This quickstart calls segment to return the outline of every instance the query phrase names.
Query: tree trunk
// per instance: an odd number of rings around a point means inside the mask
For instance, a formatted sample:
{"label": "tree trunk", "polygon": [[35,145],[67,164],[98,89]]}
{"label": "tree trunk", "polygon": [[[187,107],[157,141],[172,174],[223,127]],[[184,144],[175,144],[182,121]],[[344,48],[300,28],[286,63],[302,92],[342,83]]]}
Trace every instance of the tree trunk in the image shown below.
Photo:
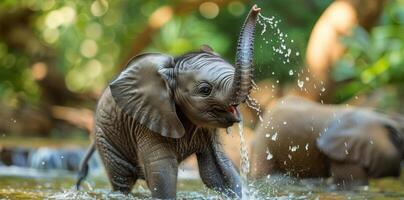
{"label": "tree trunk", "polygon": [[374,26],[379,18],[386,0],[336,0],[326,9],[317,22],[314,27],[309,40],[306,52],[307,71],[303,73],[301,80],[305,80],[305,77],[309,77],[309,81],[305,82],[304,89],[297,88],[294,93],[316,101],[328,102],[332,102],[331,95],[334,92],[336,83],[331,80],[330,76],[331,70],[335,64],[344,54],[346,47],[340,41],[341,37],[350,35],[352,28],[356,26],[361,26],[367,30]]}

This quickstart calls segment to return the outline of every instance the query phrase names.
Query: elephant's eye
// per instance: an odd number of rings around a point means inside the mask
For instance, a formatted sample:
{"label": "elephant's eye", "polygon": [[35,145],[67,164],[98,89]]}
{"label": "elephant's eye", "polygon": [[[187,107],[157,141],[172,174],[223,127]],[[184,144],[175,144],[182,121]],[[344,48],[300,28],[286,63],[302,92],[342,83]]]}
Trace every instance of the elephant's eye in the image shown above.
{"label": "elephant's eye", "polygon": [[208,83],[201,83],[198,88],[198,93],[202,95],[202,96],[206,96],[210,95],[210,94],[212,90],[212,86]]}

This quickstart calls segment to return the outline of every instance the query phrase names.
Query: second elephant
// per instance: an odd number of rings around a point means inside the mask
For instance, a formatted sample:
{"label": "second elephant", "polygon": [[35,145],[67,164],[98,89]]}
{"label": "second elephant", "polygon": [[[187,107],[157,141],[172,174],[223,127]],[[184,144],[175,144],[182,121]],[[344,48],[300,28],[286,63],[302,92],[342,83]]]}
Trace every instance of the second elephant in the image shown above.
{"label": "second elephant", "polygon": [[298,97],[287,97],[279,100],[278,104],[274,106],[264,120],[268,124],[263,124],[257,129],[253,147],[252,169],[251,174],[254,178],[259,178],[269,174],[284,173],[301,178],[318,177],[332,177],[335,183],[366,184],[369,177],[374,178],[389,176],[400,176],[400,163],[404,153],[404,133],[402,121],[398,117],[394,118],[368,109],[342,106],[323,105]]}

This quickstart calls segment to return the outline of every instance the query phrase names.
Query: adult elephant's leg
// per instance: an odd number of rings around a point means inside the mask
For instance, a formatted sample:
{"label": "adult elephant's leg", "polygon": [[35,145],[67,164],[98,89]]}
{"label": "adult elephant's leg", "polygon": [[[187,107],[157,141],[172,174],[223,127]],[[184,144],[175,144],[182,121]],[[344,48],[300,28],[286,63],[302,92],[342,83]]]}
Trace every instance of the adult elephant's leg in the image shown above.
{"label": "adult elephant's leg", "polygon": [[198,166],[202,180],[206,186],[217,191],[222,192],[228,196],[232,198],[241,197],[242,189],[241,181],[240,177],[232,163],[224,153],[221,147],[218,143],[212,143],[206,151],[197,153]]}
{"label": "adult elephant's leg", "polygon": [[178,167],[178,163],[176,155],[174,151],[170,147],[166,140],[160,136],[154,135],[150,132],[150,137],[144,138],[144,141],[139,141],[139,150],[140,156],[144,164],[145,179],[151,192],[153,198],[164,199],[174,199],[176,196],[176,190]]}
{"label": "adult elephant's leg", "polygon": [[[268,143],[268,138],[264,137],[265,134],[259,134],[258,134],[254,140],[252,144],[251,163],[251,170],[249,175],[254,179],[258,179],[270,174],[277,172],[278,168],[277,168],[275,155],[270,154],[272,157],[268,158],[268,154],[271,153],[269,149],[278,147],[274,145],[271,147]],[[259,133],[262,133],[262,131],[259,131]]]}
{"label": "adult elephant's leg", "polygon": [[96,144],[108,176],[112,187],[114,191],[119,191],[126,194],[130,193],[133,186],[138,178],[137,174],[138,174],[137,168],[127,161],[124,158],[119,151],[118,151],[101,136],[96,136]]}
{"label": "adult elephant's leg", "polygon": [[364,168],[359,164],[338,162],[332,161],[330,167],[330,172],[334,182],[335,183],[341,188],[348,189],[352,187],[352,186],[367,185],[368,183],[368,175]]}

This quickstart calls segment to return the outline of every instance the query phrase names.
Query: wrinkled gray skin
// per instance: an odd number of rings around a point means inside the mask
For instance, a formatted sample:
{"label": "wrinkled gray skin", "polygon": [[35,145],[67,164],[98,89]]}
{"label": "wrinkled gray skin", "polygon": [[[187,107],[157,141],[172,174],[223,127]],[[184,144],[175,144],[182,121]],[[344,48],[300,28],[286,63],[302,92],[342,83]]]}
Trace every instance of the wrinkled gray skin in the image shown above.
{"label": "wrinkled gray skin", "polygon": [[[332,177],[334,181],[343,187],[366,184],[369,177],[374,178],[389,176],[400,176],[400,162],[404,154],[404,120],[397,116],[386,115],[364,108],[328,105],[324,105],[307,100],[303,98],[290,96],[282,99],[271,110],[264,119],[271,122],[267,125],[265,124],[257,128],[253,144],[251,176],[257,178],[276,173],[284,173],[302,178],[315,177]],[[272,158],[267,160],[268,152],[272,154]],[[276,140],[271,139],[277,133]]]}
{"label": "wrinkled gray skin", "polygon": [[[152,198],[173,199],[176,195],[177,172],[179,163],[192,154],[196,154],[201,177],[206,186],[222,192],[230,197],[241,197],[241,184],[239,176],[232,163],[222,151],[215,129],[228,127],[240,120],[238,105],[245,100],[251,86],[253,47],[253,40],[256,18],[260,9],[254,6],[251,10],[245,22],[239,38],[235,67],[230,64],[214,53],[210,47],[204,45],[200,52],[189,53],[179,57],[174,58],[168,55],[157,53],[142,54],[132,59],[125,70],[113,81],[105,91],[99,101],[95,118],[95,144],[105,166],[113,190],[129,193],[138,178],[145,179],[152,194]],[[93,146],[85,157],[78,186],[87,173],[88,167],[86,163],[94,150]]]}

